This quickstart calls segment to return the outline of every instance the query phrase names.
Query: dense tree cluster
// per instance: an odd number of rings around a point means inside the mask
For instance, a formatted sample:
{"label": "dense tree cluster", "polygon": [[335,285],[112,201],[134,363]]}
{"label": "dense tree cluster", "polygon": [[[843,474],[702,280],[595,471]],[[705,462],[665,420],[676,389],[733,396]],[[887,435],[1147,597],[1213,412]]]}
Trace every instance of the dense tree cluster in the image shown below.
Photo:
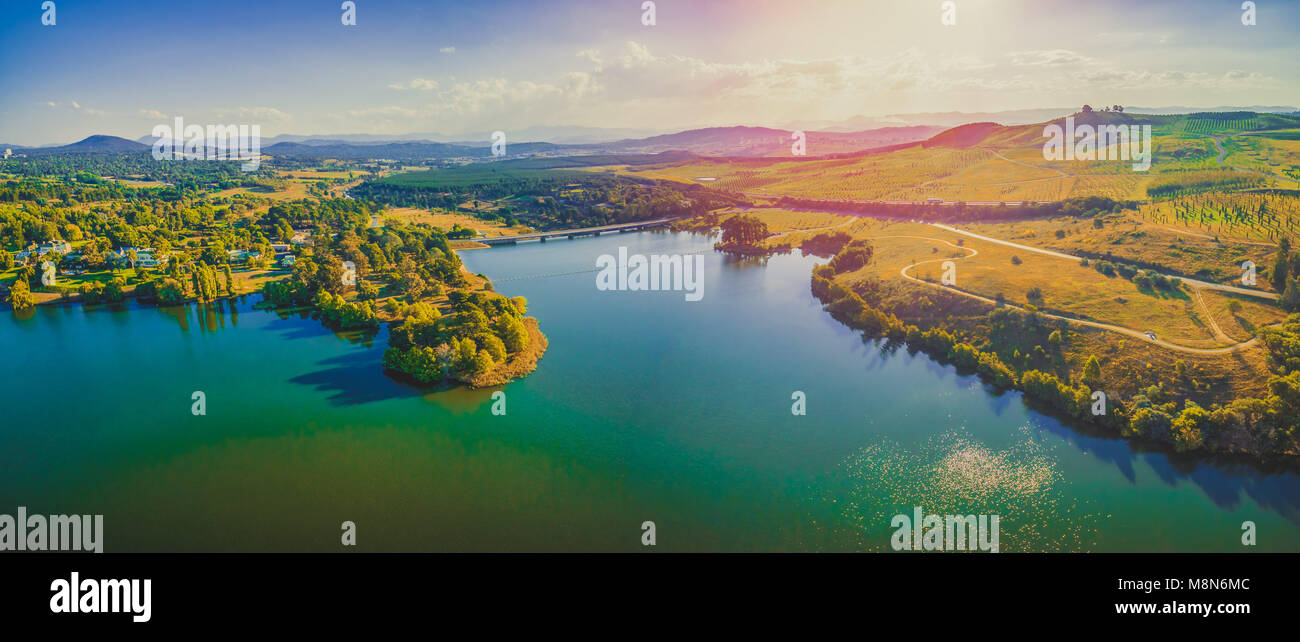
{"label": "dense tree cluster", "polygon": [[824,199],[801,198],[785,196],[778,201],[777,206],[786,209],[825,211],[930,222],[976,223],[981,222],[1049,218],[1059,216],[1082,218],[1093,218],[1108,213],[1134,208],[1137,203],[1093,196],[1069,199],[1047,203],[1027,203],[1020,205],[974,205],[963,203],[948,205],[936,203],[899,203],[859,202]]}
{"label": "dense tree cluster", "polygon": [[453,313],[446,316],[424,303],[417,303],[407,310],[405,322],[391,330],[389,346],[384,355],[384,365],[423,383],[431,383],[450,378],[468,379],[487,372],[513,354],[528,348],[531,338],[523,321],[527,303],[521,296],[510,299],[498,294],[487,292],[468,293],[458,290],[448,294]]}
{"label": "dense tree cluster", "polygon": [[[97,185],[105,189],[132,189],[122,187],[102,177],[131,178],[169,184],[166,190],[149,190],[166,200],[174,200],[187,193],[204,190],[211,184],[220,189],[256,185],[258,181],[270,175],[270,169],[263,167],[257,172],[243,172],[238,162],[197,160],[175,161],[154,160],[150,151],[126,153],[103,152],[48,155],[31,154],[26,158],[13,158],[0,160],[0,173],[36,179],[61,179],[66,183],[74,180],[79,184],[87,183]],[[0,203],[5,198],[0,193]]]}
{"label": "dense tree cluster", "polygon": [[[477,173],[461,179],[454,178],[423,184],[387,179],[367,181],[349,191],[353,196],[388,205],[456,211],[484,220],[502,221],[510,225],[522,223],[540,230],[580,228],[673,217],[695,216],[734,202],[734,198],[693,185],[639,180],[626,177],[586,172],[530,170],[513,173],[466,169]],[[437,170],[455,178],[456,170]],[[490,208],[475,207],[489,202],[495,205]]]}
{"label": "dense tree cluster", "polygon": [[759,218],[744,214],[738,214],[728,218],[721,223],[722,239],[719,243],[715,244],[716,249],[727,251],[762,250],[762,244],[769,235],[767,224]]}
{"label": "dense tree cluster", "polygon": [[816,256],[827,257],[834,256],[853,239],[850,235],[841,231],[822,232],[805,240],[800,244],[803,250]]}

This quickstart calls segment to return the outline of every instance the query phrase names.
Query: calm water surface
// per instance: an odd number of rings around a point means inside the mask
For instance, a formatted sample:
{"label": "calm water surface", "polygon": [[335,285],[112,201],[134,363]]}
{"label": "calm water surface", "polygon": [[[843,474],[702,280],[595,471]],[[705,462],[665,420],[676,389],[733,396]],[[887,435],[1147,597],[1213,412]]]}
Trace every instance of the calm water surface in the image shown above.
{"label": "calm water surface", "polygon": [[[492,416],[490,390],[425,390],[390,379],[379,367],[388,332],[369,338],[337,335],[310,319],[252,309],[255,298],[209,307],[51,307],[24,318],[0,315],[0,351],[9,367],[0,394],[0,512],[103,513],[106,551],[339,551],[340,522],[356,522],[360,550],[639,550],[642,521],[655,521],[659,550],[887,550],[891,516],[920,504],[927,512],[1000,514],[1002,550],[1239,551],[1241,522],[1258,524],[1258,550],[1300,551],[1300,475],[1172,456],[1085,434],[1026,407],[1018,393],[996,393],[972,377],[902,348],[867,342],[830,318],[808,292],[814,257],[777,256],[764,263],[715,255],[703,236],[645,232],[463,252],[467,267],[490,276],[503,294],[526,296],[551,345],[535,374],[506,387],[508,415]],[[595,289],[594,259],[621,246],[633,253],[702,253],[705,258],[705,299],[688,303],[681,292],[602,292]],[[191,393],[206,392],[207,416],[191,415]],[[807,416],[790,413],[793,391],[807,394]]]}

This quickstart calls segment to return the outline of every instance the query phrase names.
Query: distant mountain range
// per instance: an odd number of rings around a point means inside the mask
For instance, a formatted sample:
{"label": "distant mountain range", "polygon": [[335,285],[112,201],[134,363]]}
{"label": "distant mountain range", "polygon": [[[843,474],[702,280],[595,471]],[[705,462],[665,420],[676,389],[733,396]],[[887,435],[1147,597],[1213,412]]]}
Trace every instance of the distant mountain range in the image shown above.
{"label": "distant mountain range", "polygon": [[148,151],[151,147],[142,143],[115,136],[105,135],[93,135],[69,145],[28,148],[15,146],[10,147],[14,153],[22,153],[30,156],[39,155],[47,155],[104,152],[121,152]]}
{"label": "distant mountain range", "polygon": [[[972,129],[964,129],[961,135],[992,125],[1013,126],[1047,122],[1078,112],[1079,108],[1046,108],[997,112],[958,112],[907,114],[878,117],[857,117],[838,122],[812,122],[786,129],[747,126],[713,127],[650,135],[610,138],[613,134],[642,131],[583,127],[538,127],[508,133],[507,151],[511,157],[610,154],[655,154],[674,150],[706,156],[756,157],[791,156],[794,131],[804,131],[808,156],[844,155],[926,141],[962,126],[979,125]],[[490,133],[481,136],[440,138],[437,134],[304,136],[284,135],[262,139],[263,154],[293,158],[314,158],[416,160],[491,157]],[[156,139],[148,135],[134,141],[115,136],[94,135],[68,145],[37,147],[0,145],[26,155],[148,151]],[[1125,114],[1165,115],[1202,112],[1300,113],[1294,106],[1223,107],[1207,108],[1171,107],[1125,107]]]}
{"label": "distant mountain range", "polygon": [[[628,138],[600,143],[576,144],[560,144],[549,142],[507,142],[507,151],[510,157],[548,155],[625,154],[653,154],[669,151],[681,151],[710,156],[791,156],[794,131],[768,128],[737,126],[699,129],[642,138]],[[491,145],[420,140],[376,141],[366,142],[341,139],[320,138],[302,141],[262,142],[261,152],[266,155],[294,158],[312,158],[416,160],[462,158],[489,158],[492,154]],[[924,140],[946,128],[931,126],[909,126],[905,127],[889,127],[857,132],[805,132],[805,145],[809,154],[822,155],[852,152]],[[33,148],[16,148],[14,152],[32,155],[72,154],[76,153],[149,151],[156,139],[148,137],[135,141],[113,136],[95,135],[70,145]],[[217,148],[217,141],[209,141],[208,147]]]}
{"label": "distant mountain range", "polygon": [[[1045,122],[1080,111],[1080,106],[1054,108],[1042,108],[989,112],[939,112],[894,114],[878,117],[857,116],[843,121],[817,121],[803,124],[805,128],[831,132],[854,131],[893,126],[926,125],[945,127],[953,127],[980,122],[995,122],[1005,125],[1019,125]],[[1193,107],[1176,106],[1152,108],[1132,106],[1125,106],[1125,112],[1131,113],[1165,115],[1185,113],[1252,111],[1262,113],[1294,113],[1300,110],[1293,106],[1241,106]],[[1104,106],[1099,103],[1096,108]]]}

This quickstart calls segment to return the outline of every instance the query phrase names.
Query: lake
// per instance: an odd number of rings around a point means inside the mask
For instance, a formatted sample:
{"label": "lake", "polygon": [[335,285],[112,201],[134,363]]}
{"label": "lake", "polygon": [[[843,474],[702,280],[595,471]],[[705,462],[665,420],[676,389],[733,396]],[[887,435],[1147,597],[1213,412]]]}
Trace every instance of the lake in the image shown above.
{"label": "lake", "polygon": [[[1000,393],[921,354],[863,339],[829,317],[809,292],[810,270],[821,260],[796,254],[740,261],[713,252],[705,236],[644,231],[463,252],[467,268],[489,276],[502,294],[525,297],[551,343],[535,374],[505,387],[507,414],[492,415],[492,390],[423,389],[389,378],[379,366],[388,331],[369,338],[334,333],[313,319],[253,309],[257,296],[213,306],[41,307],[29,318],[0,315],[0,344],[9,372],[0,391],[0,513],[103,513],[106,551],[338,551],[342,521],[357,525],[357,551],[639,551],[644,521],[654,521],[658,551],[889,551],[890,517],[921,505],[927,513],[1000,514],[1001,551],[1297,551],[1300,547],[1300,475],[1181,456],[1087,434],[1025,406],[1019,393]],[[704,300],[688,302],[681,292],[599,291],[595,284],[595,259],[624,245],[631,254],[703,254]],[[1258,547],[1241,546],[1241,524],[1249,519],[1258,527]],[[206,416],[190,414],[194,391],[206,394]],[[806,416],[791,413],[795,390],[806,395]]]}

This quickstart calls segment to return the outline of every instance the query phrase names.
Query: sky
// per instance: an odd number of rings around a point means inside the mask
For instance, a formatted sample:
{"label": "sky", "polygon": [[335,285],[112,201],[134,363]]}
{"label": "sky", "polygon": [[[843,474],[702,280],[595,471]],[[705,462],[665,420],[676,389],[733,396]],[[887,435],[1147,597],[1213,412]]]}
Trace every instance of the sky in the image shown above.
{"label": "sky", "polygon": [[1255,26],[1243,26],[1239,0],[954,0],[955,24],[945,25],[941,0],[655,0],[653,25],[644,24],[643,0],[355,0],[356,25],[342,25],[342,0],[55,0],[55,25],[42,25],[42,0],[5,0],[0,5],[0,144],[35,145],[72,142],[95,133],[137,138],[180,115],[187,124],[260,124],[263,135],[443,133],[453,135],[541,126],[581,126],[666,131],[709,126],[748,125],[811,129],[853,117],[924,112],[971,112],[1109,104],[1140,106],[1300,105],[1300,0],[1256,0]]}

